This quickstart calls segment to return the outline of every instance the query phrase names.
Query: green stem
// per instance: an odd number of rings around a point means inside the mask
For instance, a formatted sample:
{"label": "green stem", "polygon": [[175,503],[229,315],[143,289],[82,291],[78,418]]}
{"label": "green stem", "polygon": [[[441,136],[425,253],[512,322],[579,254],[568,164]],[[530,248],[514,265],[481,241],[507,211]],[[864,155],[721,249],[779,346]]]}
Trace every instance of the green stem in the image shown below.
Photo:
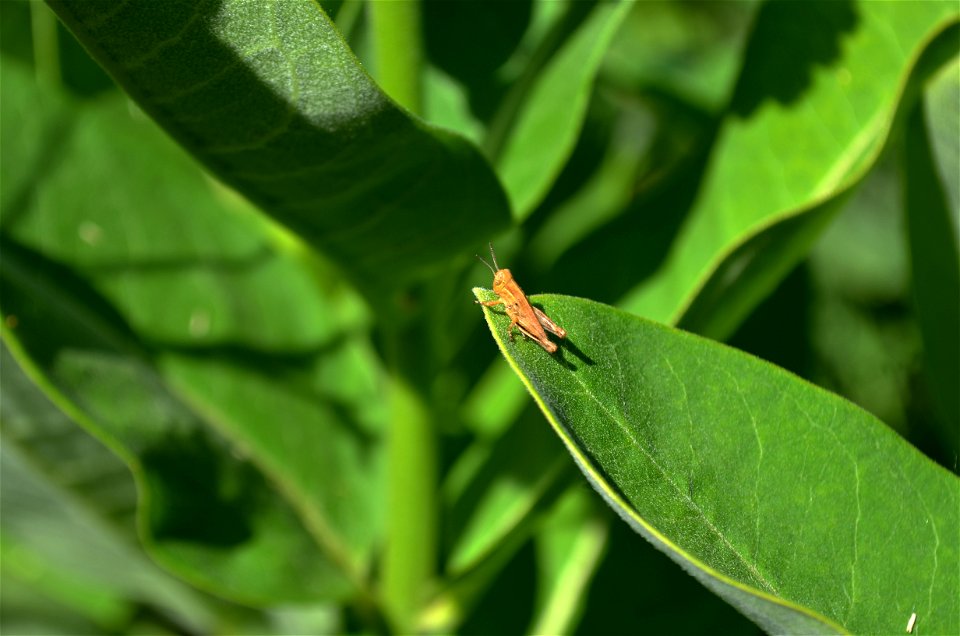
{"label": "green stem", "polygon": [[394,630],[398,633],[410,633],[414,629],[428,593],[435,570],[437,513],[435,429],[430,408],[418,387],[425,383],[411,380],[425,375],[416,371],[427,355],[416,349],[416,343],[423,344],[416,336],[415,329],[389,333],[393,374],[390,380],[391,418],[388,436],[387,539],[384,555],[382,588],[383,596]]}
{"label": "green stem", "polygon": [[46,4],[42,2],[30,2],[31,32],[33,44],[34,66],[36,75],[39,81],[54,86],[59,86],[61,82],[61,77],[57,28],[57,18]]}
{"label": "green stem", "polygon": [[375,74],[382,89],[399,104],[416,114],[421,114],[421,90],[422,44],[420,21],[420,0],[373,0],[367,4],[369,11],[370,31],[373,44]]}

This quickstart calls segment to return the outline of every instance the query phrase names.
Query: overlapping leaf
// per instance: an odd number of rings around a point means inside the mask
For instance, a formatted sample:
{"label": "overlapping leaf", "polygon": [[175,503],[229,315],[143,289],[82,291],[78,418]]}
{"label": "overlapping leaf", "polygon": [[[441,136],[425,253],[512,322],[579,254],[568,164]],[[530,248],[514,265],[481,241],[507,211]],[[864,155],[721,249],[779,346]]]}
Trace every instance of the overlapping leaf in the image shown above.
{"label": "overlapping leaf", "polygon": [[[821,3],[805,6],[789,3],[769,3],[760,10],[728,118],[719,134],[704,181],[663,266],[625,299],[623,307],[656,319],[677,321],[696,331],[724,339],[799,259],[849,191],[874,163],[887,141],[901,101],[911,99],[906,90],[913,71],[931,44],[935,58],[958,53],[950,38],[936,42],[937,36],[956,25],[960,15],[955,4],[930,2],[915,7],[892,3],[857,2]],[[804,34],[795,40],[784,34]]]}
{"label": "overlapping leaf", "polygon": [[941,61],[955,50],[955,36],[950,35],[960,16],[954,3],[815,2],[811,4],[765,3],[758,11],[733,99],[714,136],[706,135],[706,147],[697,147],[657,190],[641,194],[627,211],[570,250],[552,269],[555,281],[570,281],[563,289],[612,302],[641,315],[668,322],[683,321],[690,329],[724,338],[802,256],[847,195],[876,160],[887,141],[900,105],[911,98],[907,91],[925,51]]}
{"label": "overlapping leaf", "polygon": [[[89,106],[68,102],[35,139],[57,146],[40,148],[38,155],[57,159],[38,162],[31,174],[16,181],[18,195],[5,200],[2,220],[5,338],[21,364],[70,417],[96,435],[124,460],[137,479],[141,496],[139,516],[148,546],[159,560],[186,579],[230,597],[253,603],[333,598],[361,587],[379,525],[379,427],[382,419],[376,363],[363,337],[358,302],[330,274],[299,257],[295,250],[280,250],[248,209],[226,206],[214,188],[173,144],[115,96]],[[3,104],[4,169],[17,163],[19,149],[29,146],[20,127],[30,103],[57,103],[57,95],[35,90],[14,66],[4,65],[4,85],[18,87]],[[123,187],[111,187],[122,172]]]}
{"label": "overlapping leaf", "polygon": [[[23,373],[4,345],[0,355],[2,365],[4,398],[0,406],[2,429],[3,516],[2,521],[5,583],[16,581],[37,589],[66,607],[95,621],[100,631],[121,629],[134,612],[137,601],[165,613],[172,621],[189,629],[216,630],[213,603],[158,569],[136,546],[131,517],[137,499],[129,472],[120,460],[59,411]],[[4,625],[12,631],[25,631],[9,626],[17,621],[15,609],[12,617],[5,616]]]}
{"label": "overlapping leaf", "polygon": [[533,87],[523,101],[502,152],[497,158],[497,169],[517,216],[522,219],[529,215],[544,196],[572,150],[589,102],[590,90],[604,54],[631,3],[600,3],[587,15],[537,78]]}
{"label": "overlapping leaf", "polygon": [[224,180],[339,263],[366,290],[395,286],[425,267],[434,266],[505,225],[509,218],[504,196],[491,170],[473,147],[457,136],[428,128],[391,103],[366,74],[317,3],[306,0],[271,2],[215,0],[204,2],[137,2],[123,3],[58,0],[50,4],[92,54],[138,102],[178,140]]}

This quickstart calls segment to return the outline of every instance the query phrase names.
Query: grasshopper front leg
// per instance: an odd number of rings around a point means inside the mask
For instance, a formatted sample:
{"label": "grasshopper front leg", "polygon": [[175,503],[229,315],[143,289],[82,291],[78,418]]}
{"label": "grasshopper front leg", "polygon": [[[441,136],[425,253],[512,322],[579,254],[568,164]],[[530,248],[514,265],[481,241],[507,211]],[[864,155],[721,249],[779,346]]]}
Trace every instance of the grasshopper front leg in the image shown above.
{"label": "grasshopper front leg", "polygon": [[504,305],[506,310],[507,315],[511,317],[511,322],[508,328],[508,334],[511,342],[514,342],[514,335],[513,330],[519,325],[519,317],[516,309],[516,305],[507,304],[502,298],[498,298],[490,301],[484,301],[476,300],[475,303],[490,307],[498,305]]}

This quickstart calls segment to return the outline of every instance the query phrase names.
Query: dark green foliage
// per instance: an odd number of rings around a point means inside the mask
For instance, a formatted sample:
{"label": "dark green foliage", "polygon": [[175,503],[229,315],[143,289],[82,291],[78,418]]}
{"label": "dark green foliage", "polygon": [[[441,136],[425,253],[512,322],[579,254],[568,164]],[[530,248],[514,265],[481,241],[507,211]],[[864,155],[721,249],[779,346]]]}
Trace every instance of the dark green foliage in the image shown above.
{"label": "dark green foliage", "polygon": [[[919,633],[957,633],[960,486],[957,476],[960,349],[958,9],[955,2],[582,2],[150,0],[2,1],[0,217],[2,487],[0,632],[9,633],[591,633],[899,632],[916,611]],[[534,298],[570,334],[553,357],[522,335],[509,341],[502,308],[485,310],[499,354],[469,291],[488,299],[491,273],[473,259],[491,240],[526,292],[556,292]]]}

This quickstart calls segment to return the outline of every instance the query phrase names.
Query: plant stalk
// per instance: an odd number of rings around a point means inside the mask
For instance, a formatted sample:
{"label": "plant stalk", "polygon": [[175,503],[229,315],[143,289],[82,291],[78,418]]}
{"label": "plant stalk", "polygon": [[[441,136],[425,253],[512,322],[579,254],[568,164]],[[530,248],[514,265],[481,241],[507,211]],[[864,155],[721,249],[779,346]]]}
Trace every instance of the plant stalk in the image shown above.
{"label": "plant stalk", "polygon": [[61,82],[61,72],[59,58],[59,49],[57,28],[58,21],[52,10],[44,2],[30,2],[31,29],[35,74],[40,83],[52,86],[59,86]]}
{"label": "plant stalk", "polygon": [[422,97],[421,76],[423,52],[419,0],[375,0],[367,3],[373,47],[375,75],[381,88],[400,105],[417,115],[422,114]]}
{"label": "plant stalk", "polygon": [[414,325],[412,329],[400,330],[388,334],[392,375],[390,379],[391,416],[388,434],[387,537],[383,560],[382,581],[382,595],[395,633],[411,633],[415,628],[435,573],[437,513],[435,428],[430,407],[424,396],[425,377],[423,360],[430,358],[422,349],[424,333]]}

